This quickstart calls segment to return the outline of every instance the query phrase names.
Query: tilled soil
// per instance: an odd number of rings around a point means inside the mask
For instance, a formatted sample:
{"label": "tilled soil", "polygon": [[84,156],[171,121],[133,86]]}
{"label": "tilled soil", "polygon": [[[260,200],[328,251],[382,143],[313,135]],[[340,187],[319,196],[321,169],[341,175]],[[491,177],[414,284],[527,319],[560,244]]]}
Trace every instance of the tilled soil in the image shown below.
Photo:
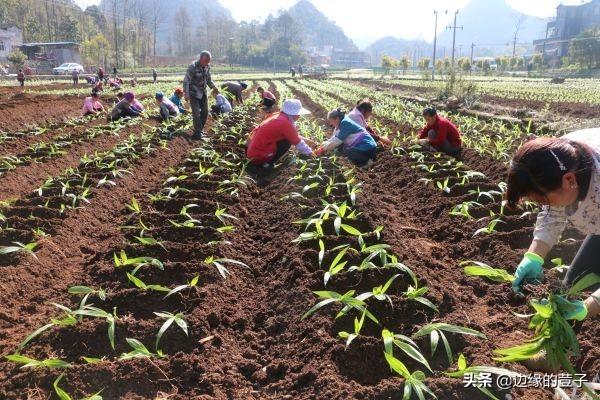
{"label": "tilled soil", "polygon": [[[192,168],[188,152],[195,146],[209,148],[176,136],[167,148],[139,161],[131,174],[121,179],[117,186],[98,189],[91,204],[62,218],[56,215],[37,215],[50,226],[52,234],[37,253],[38,260],[22,255],[12,265],[0,267],[0,354],[11,354],[21,339],[59,313],[49,302],[76,307],[78,299],[65,291],[74,284],[106,288],[110,294],[104,303],[95,297],[91,302],[105,310],[117,309],[116,348],[111,350],[105,322],[89,318],[76,325],[52,328],[34,340],[22,353],[37,358],[58,357],[75,365],[65,373],[61,386],[77,399],[101,390],[105,399],[376,399],[396,399],[402,397],[403,381],[392,374],[383,357],[381,328],[368,321],[362,333],[347,350],[336,332],[352,329],[353,319],[346,317],[334,320],[333,308],[326,308],[306,320],[300,317],[316,301],[311,290],[323,290],[323,271],[318,265],[318,248],[290,243],[303,230],[291,222],[306,218],[311,211],[281,197],[302,188],[302,183],[289,180],[298,173],[297,166],[287,160],[269,174],[250,171],[255,181],[240,187],[237,196],[218,191],[220,180],[231,177],[218,169],[215,175],[181,184],[190,191],[172,200],[150,202],[146,195],[159,193],[167,176],[178,176],[180,167]],[[421,177],[410,158],[382,151],[374,168],[356,173],[362,185],[356,208],[362,213],[356,224],[363,233],[384,225],[382,241],[419,276],[420,285],[430,288],[426,296],[440,308],[440,315],[401,296],[407,283],[395,285],[389,293],[395,305],[372,305],[383,325],[397,333],[410,335],[425,323],[438,320],[479,329],[489,340],[453,335],[448,337],[455,353],[464,353],[470,364],[491,365],[492,349],[515,344],[530,336],[526,323],[510,312],[528,313],[527,301],[514,297],[509,287],[464,276],[458,262],[473,259],[512,271],[530,240],[533,220],[512,215],[494,235],[472,237],[480,223],[449,217],[451,207],[467,198],[467,189],[492,189],[503,174],[497,162],[466,151],[464,163],[488,176],[447,194],[417,180]],[[47,399],[59,371],[20,369],[14,364],[0,361],[0,399]],[[139,275],[145,282],[173,287],[199,276],[198,286],[165,299],[159,294],[134,288],[121,269],[115,269],[113,257],[124,249],[130,257],[141,254],[162,260],[165,271],[145,266]],[[160,339],[166,358],[115,360],[121,353],[131,351],[124,338],[138,338],[153,352],[156,333],[164,321],[153,312],[183,312],[190,328],[188,337],[173,324]],[[484,399],[483,394],[437,372],[425,381],[440,399]],[[367,272],[334,277],[326,290],[366,292],[389,278],[388,273]],[[140,216],[165,247],[133,245],[130,234],[119,227],[137,223],[138,219],[125,205],[134,195],[146,211]],[[598,327],[587,321],[580,331],[583,358],[576,361],[576,369],[592,374],[600,370],[597,345]],[[213,136],[211,142],[217,152],[244,156],[244,144],[231,136],[222,143]],[[231,273],[225,281],[214,267],[201,262],[211,255],[237,260],[248,266],[226,264]],[[202,223],[202,228],[178,230],[170,221],[181,221],[180,207],[194,203],[188,212]],[[214,212],[217,207],[226,207],[236,231],[220,233]],[[550,393],[538,390],[514,391],[515,398],[529,400],[550,399]],[[441,348],[429,361],[436,372],[450,368]],[[302,103],[320,118],[326,112],[305,98]],[[578,246],[571,244],[558,249],[567,260]],[[87,365],[80,356],[104,358],[102,362]],[[326,237],[328,249],[338,240],[330,232]],[[428,341],[418,341],[424,354],[429,355]],[[248,134],[254,123],[245,122],[241,135]],[[409,370],[423,367],[407,360]],[[313,198],[310,204],[316,208],[321,199]],[[527,372],[523,366],[511,365],[516,370]],[[325,161],[325,169],[338,168]],[[550,283],[559,277],[549,273]]]}

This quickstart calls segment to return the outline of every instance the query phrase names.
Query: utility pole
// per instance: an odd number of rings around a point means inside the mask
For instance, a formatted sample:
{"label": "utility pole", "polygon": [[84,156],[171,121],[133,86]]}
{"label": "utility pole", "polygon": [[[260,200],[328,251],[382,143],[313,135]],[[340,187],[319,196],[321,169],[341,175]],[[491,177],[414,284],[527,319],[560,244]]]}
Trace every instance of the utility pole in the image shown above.
{"label": "utility pole", "polygon": [[545,63],[545,54],[546,44],[548,37],[548,24],[547,24],[545,37],[542,48],[542,67]]}
{"label": "utility pole", "polygon": [[473,66],[474,56],[474,51],[475,45],[473,42],[471,45],[470,68],[469,71],[470,75],[472,75]]}
{"label": "utility pole", "polygon": [[117,15],[118,17],[117,10],[117,5],[116,0],[113,0],[112,4],[113,6],[113,21],[114,33],[115,55],[115,68],[119,68],[119,62],[118,43],[118,27],[117,29],[118,24]]}
{"label": "utility pole", "polygon": [[457,27],[456,22],[457,24],[457,16],[459,12],[457,9],[455,12],[454,18],[454,22],[452,27],[448,27],[448,29],[452,29],[453,31],[453,35],[452,54],[451,63],[452,69],[454,69],[455,55],[456,32],[457,29],[463,29],[463,27]]}
{"label": "utility pole", "polygon": [[437,29],[438,15],[438,11],[434,10],[435,18],[434,39],[433,55],[432,60],[433,60],[432,71],[432,80],[435,80],[435,68],[436,60],[437,40]]}

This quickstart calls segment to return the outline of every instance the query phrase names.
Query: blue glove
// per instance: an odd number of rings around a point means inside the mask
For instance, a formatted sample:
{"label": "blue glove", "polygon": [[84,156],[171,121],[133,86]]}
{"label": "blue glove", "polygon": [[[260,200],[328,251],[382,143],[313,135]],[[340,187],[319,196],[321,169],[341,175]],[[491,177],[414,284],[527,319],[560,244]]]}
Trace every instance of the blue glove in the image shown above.
{"label": "blue glove", "polygon": [[525,283],[537,281],[539,283],[543,278],[544,274],[543,267],[544,259],[535,253],[527,252],[518,267],[515,273],[515,278],[512,284],[512,288],[515,293],[522,294],[521,286]]}

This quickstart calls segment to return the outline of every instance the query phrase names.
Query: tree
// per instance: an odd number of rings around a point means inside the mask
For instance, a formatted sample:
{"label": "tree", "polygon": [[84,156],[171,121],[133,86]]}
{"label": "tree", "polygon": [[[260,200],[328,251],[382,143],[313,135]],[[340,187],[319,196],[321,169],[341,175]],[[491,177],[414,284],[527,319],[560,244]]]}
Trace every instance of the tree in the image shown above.
{"label": "tree", "polygon": [[514,25],[513,46],[512,57],[514,58],[516,55],[516,45],[519,32],[524,22],[527,18],[527,16],[521,13],[516,13],[511,17],[513,17]]}
{"label": "tree", "polygon": [[469,72],[471,69],[471,64],[470,59],[465,57],[458,60],[458,65],[461,71],[465,72]]}
{"label": "tree", "polygon": [[485,59],[487,60],[483,60],[481,67],[481,68],[484,73],[484,75],[489,75],[491,69],[489,60]]}
{"label": "tree", "polygon": [[150,21],[152,29],[153,35],[153,56],[155,61],[156,56],[157,34],[161,26],[165,21],[166,17],[165,16],[164,3],[160,0],[150,0]]}
{"label": "tree", "polygon": [[578,64],[583,68],[591,69],[600,66],[600,40],[597,38],[600,34],[600,28],[592,28],[581,33],[576,39],[572,41],[569,50],[569,57],[573,62]]}
{"label": "tree", "polygon": [[400,60],[400,67],[402,68],[403,74],[404,75],[405,75],[407,70],[411,67],[412,63],[411,59],[407,56],[403,56]]}
{"label": "tree", "polygon": [[80,39],[80,34],[79,29],[78,22],[71,17],[67,15],[63,20],[58,27],[57,34],[57,39],[63,41],[73,41],[78,42]]}
{"label": "tree", "polygon": [[382,68],[384,69],[386,75],[390,74],[390,70],[396,69],[400,66],[400,62],[396,59],[392,57],[387,55],[383,55],[381,61]]}
{"label": "tree", "polygon": [[90,64],[97,65],[103,65],[107,54],[110,48],[110,43],[103,34],[99,34],[84,42],[82,50],[85,62]]}
{"label": "tree", "polygon": [[431,61],[431,59],[427,57],[423,57],[419,62],[418,66],[421,71],[425,71],[429,69]]}
{"label": "tree", "polygon": [[13,49],[9,54],[7,57],[7,60],[12,63],[15,69],[19,69],[24,67],[25,62],[28,58],[27,57],[21,50],[17,49]]}
{"label": "tree", "polygon": [[541,53],[537,53],[532,57],[531,61],[532,65],[537,68],[541,68],[543,60],[542,54]]}
{"label": "tree", "polygon": [[173,23],[176,28],[175,31],[175,38],[174,38],[176,53],[179,56],[192,56],[192,41],[191,22],[187,8],[185,6],[181,6],[173,17]]}

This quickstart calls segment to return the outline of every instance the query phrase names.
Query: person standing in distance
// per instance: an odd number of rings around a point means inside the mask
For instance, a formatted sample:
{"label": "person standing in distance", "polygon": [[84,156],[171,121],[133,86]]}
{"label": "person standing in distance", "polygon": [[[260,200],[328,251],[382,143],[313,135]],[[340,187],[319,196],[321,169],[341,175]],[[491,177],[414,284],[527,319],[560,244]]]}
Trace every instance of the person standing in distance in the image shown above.
{"label": "person standing in distance", "polygon": [[217,88],[212,81],[210,70],[211,55],[209,51],[203,51],[200,55],[199,59],[191,64],[188,68],[183,82],[185,99],[189,102],[192,110],[194,129],[194,133],[191,139],[199,140],[205,132],[203,131],[208,115],[208,100],[206,90],[207,86],[218,92]]}

